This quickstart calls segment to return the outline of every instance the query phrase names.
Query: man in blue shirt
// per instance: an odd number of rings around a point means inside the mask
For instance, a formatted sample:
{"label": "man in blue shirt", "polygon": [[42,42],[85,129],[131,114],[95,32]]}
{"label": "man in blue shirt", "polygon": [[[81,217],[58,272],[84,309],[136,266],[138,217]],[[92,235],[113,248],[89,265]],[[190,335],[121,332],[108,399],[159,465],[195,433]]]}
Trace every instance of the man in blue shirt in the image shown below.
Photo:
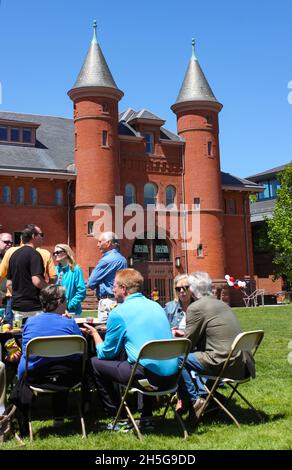
{"label": "man in blue shirt", "polygon": [[113,286],[115,275],[117,271],[122,269],[127,268],[127,261],[121,254],[118,249],[119,244],[115,233],[111,232],[105,232],[100,235],[97,245],[102,255],[100,260],[91,274],[88,280],[88,288],[93,290],[96,289],[96,295],[99,300],[98,311],[99,321],[106,322],[108,314],[114,301]]}
{"label": "man in blue shirt", "polygon": [[[131,374],[133,366],[138,356],[139,351],[144,343],[153,340],[171,339],[172,335],[169,323],[163,309],[158,303],[148,299],[142,294],[144,280],[141,274],[133,269],[123,269],[116,274],[113,289],[115,298],[119,305],[111,311],[107,324],[107,331],[104,342],[96,330],[85,323],[83,331],[90,334],[95,341],[97,356],[91,359],[96,386],[105,410],[111,416],[115,415],[120,401],[115,388],[113,382],[127,384]],[[164,388],[172,385],[179,365],[177,359],[163,360],[142,359],[137,369],[135,380],[147,379],[151,385]],[[152,397],[144,396],[142,418],[152,416]],[[119,360],[119,355],[125,349],[127,356],[127,360]]]}

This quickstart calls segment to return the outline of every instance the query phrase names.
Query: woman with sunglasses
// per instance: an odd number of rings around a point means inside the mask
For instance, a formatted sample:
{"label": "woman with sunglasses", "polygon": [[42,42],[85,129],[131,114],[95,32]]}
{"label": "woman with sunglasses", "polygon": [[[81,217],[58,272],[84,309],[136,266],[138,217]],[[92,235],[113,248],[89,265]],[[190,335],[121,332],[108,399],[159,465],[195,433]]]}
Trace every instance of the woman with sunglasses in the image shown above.
{"label": "woman with sunglasses", "polygon": [[80,316],[82,311],[81,302],[86,298],[86,288],[82,270],[75,262],[75,255],[71,248],[65,244],[57,244],[53,253],[56,262],[58,263],[56,267],[57,273],[57,284],[61,285],[66,288],[67,311],[72,314]]}
{"label": "woman with sunglasses", "polygon": [[189,288],[188,278],[188,274],[180,274],[175,277],[174,282],[174,300],[167,303],[164,308],[170,324],[174,336],[183,336],[186,324],[186,313],[187,309],[192,302],[193,298]]}

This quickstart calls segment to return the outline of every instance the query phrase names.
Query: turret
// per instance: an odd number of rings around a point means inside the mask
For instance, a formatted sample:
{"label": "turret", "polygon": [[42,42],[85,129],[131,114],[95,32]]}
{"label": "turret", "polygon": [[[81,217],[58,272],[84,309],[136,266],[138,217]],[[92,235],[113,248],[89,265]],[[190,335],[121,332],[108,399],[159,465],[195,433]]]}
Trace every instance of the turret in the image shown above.
{"label": "turret", "polygon": [[74,104],[75,144],[75,162],[77,175],[76,186],[76,247],[77,261],[83,268],[86,275],[88,275],[88,268],[95,266],[97,255],[96,240],[89,236],[90,224],[93,220],[93,209],[96,204],[104,203],[113,207],[115,194],[119,192],[118,134],[118,103],[124,93],[119,90],[112,76],[96,37],[96,22],[93,24],[93,38],[85,60],[75,83],[68,93]]}
{"label": "turret", "polygon": [[192,55],[177,99],[171,108],[177,116],[177,122],[178,134],[185,140],[184,159],[184,175],[185,201],[189,211],[188,216],[189,228],[190,226],[191,211],[192,205],[200,209],[200,237],[193,249],[187,250],[188,272],[206,270],[215,280],[224,278],[224,267],[225,261],[223,233],[223,218],[222,195],[220,175],[220,167],[218,114],[222,108],[222,104],[217,101],[195,55],[195,41],[192,40]]}

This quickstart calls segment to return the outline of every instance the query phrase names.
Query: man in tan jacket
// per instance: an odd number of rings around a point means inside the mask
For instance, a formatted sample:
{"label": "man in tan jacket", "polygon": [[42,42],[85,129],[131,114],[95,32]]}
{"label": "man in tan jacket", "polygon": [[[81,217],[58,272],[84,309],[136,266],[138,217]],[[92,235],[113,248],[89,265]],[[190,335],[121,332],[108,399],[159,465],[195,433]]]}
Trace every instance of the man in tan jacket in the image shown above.
{"label": "man in tan jacket", "polygon": [[[241,331],[240,325],[231,308],[225,303],[215,298],[212,294],[212,281],[208,274],[204,272],[197,272],[189,275],[189,281],[190,289],[196,299],[198,299],[187,308],[185,337],[189,338],[192,343],[192,351],[189,355],[182,373],[182,378],[179,390],[179,395],[183,402],[185,407],[187,403],[191,405],[197,417],[199,416],[204,403],[204,396],[206,392],[202,382],[196,374],[196,372],[206,375],[215,376],[219,373],[227,357],[234,339]],[[226,371],[225,376],[240,379],[255,375],[255,369],[253,357],[247,353],[240,353],[231,359],[230,365]]]}

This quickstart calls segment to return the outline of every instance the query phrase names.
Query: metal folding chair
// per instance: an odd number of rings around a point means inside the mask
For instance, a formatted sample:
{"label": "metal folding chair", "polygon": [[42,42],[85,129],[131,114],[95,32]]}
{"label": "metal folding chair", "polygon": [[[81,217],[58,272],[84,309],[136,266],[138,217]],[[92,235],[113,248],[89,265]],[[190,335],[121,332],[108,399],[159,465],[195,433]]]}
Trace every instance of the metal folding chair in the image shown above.
{"label": "metal folding chair", "polygon": [[[178,387],[178,383],[182,369],[191,347],[191,341],[185,338],[179,338],[181,339],[160,340],[150,341],[144,344],[141,348],[137,360],[134,365],[127,386],[121,386],[125,388],[117,414],[114,421],[112,429],[114,430],[123,409],[124,407],[133,425],[139,439],[142,440],[142,434],[134,418],[126,401],[129,393],[136,392],[146,395],[156,397],[165,395],[168,397],[163,415],[164,420],[169,407],[171,407],[178,422],[182,429],[184,438],[188,437],[188,434],[184,424],[180,416],[176,411],[171,399],[176,392]],[[132,386],[135,377],[135,373],[139,362],[143,359],[164,360],[177,358],[182,356],[182,360],[178,368],[176,378],[171,388],[163,389],[158,389],[155,386],[151,385],[147,379],[138,380],[139,385]]]}
{"label": "metal folding chair", "polygon": [[[256,330],[241,333],[236,336],[229,352],[227,359],[226,359],[218,376],[207,376],[199,374],[202,377],[210,379],[214,382],[211,388],[204,384],[205,388],[208,393],[207,398],[203,406],[197,422],[202,418],[211,399],[215,401],[218,406],[229,416],[238,427],[241,427],[238,421],[227,407],[231,399],[235,393],[254,411],[260,420],[262,419],[260,415],[249,401],[238,390],[239,385],[249,382],[251,379],[251,375],[243,379],[227,378],[224,373],[228,370],[229,364],[231,360],[237,353],[245,351],[249,352],[254,356],[263,338],[264,334],[264,330]],[[232,391],[230,395],[223,404],[215,393],[222,382],[232,388]]]}
{"label": "metal folding chair", "polygon": [[[70,356],[76,354],[80,354],[82,361],[80,374],[75,384],[68,388],[68,391],[80,388],[83,380],[85,369],[85,364],[87,356],[87,343],[84,337],[76,335],[69,335],[67,336],[57,336],[37,337],[29,341],[26,348],[26,355],[25,376],[29,379],[29,374],[28,365],[29,357],[34,356],[45,358],[54,358]],[[52,394],[57,392],[46,388],[36,387],[32,385],[28,385],[36,397],[39,394]],[[82,408],[79,403],[79,410],[82,433],[82,437],[86,438],[86,432],[84,419],[82,413]],[[29,409],[29,428],[30,440],[33,441],[33,436],[31,414],[31,409]]]}
{"label": "metal folding chair", "polygon": [[262,298],[261,299],[261,305],[264,306],[264,289],[255,289],[257,290],[253,291],[249,296],[246,292],[243,298],[243,300],[246,308],[247,307],[256,307],[258,304],[258,297]]}

